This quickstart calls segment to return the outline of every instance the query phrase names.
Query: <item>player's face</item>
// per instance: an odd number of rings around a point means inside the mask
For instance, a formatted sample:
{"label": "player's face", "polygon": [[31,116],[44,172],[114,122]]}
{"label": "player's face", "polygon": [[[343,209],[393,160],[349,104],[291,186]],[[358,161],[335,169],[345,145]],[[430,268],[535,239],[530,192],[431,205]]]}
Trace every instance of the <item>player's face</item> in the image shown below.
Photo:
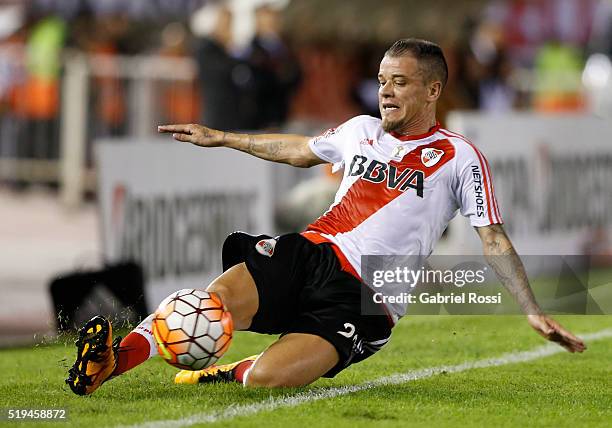
{"label": "player's face", "polygon": [[385,56],[380,63],[378,78],[380,84],[378,94],[380,111],[382,119],[382,127],[386,132],[395,131],[400,132],[422,117],[427,106],[430,101],[428,85],[424,83],[424,77],[419,69],[417,60],[408,54],[407,56],[393,57]]}

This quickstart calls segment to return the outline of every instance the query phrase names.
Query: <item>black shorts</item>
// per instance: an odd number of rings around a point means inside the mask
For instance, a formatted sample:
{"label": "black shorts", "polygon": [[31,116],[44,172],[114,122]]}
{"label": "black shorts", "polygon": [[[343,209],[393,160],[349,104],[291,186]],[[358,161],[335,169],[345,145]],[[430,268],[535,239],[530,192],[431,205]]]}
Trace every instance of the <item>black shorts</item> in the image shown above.
{"label": "black shorts", "polygon": [[248,331],[269,334],[307,333],[319,336],[331,343],[336,349],[340,357],[339,363],[323,377],[333,377],[351,364],[361,361],[377,352],[389,339],[391,332],[391,323],[381,306],[380,315],[362,315],[361,307],[362,285],[358,279],[343,270],[330,244],[314,244],[299,234],[289,234],[274,238],[264,235],[254,236],[241,232],[236,232],[229,235],[223,246],[223,271],[241,262],[245,263],[257,286],[259,298],[259,308]]}

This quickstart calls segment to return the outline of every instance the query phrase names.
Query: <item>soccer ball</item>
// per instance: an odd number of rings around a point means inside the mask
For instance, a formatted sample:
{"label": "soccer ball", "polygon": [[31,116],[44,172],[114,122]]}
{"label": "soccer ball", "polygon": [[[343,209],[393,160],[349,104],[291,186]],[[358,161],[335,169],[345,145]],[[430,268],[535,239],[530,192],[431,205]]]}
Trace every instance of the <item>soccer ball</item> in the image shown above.
{"label": "soccer ball", "polygon": [[153,333],[156,341],[159,354],[170,364],[180,369],[193,370],[198,370],[208,367],[217,361],[229,347],[232,339],[233,326],[231,314],[224,310],[222,302],[217,294],[195,289],[184,289],[176,292],[164,299],[155,312],[153,322]]}

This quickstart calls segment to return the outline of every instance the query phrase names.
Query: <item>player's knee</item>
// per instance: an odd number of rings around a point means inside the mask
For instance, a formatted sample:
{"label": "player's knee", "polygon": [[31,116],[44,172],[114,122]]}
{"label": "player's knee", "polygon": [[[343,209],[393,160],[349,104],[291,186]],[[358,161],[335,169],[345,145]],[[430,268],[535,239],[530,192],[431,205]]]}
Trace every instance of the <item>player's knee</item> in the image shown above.
{"label": "player's knee", "polygon": [[219,297],[225,306],[232,306],[232,293],[231,288],[223,284],[216,283],[212,283],[204,290],[211,293],[216,293]]}
{"label": "player's knee", "polygon": [[261,366],[255,365],[248,372],[245,382],[245,387],[254,387],[273,388],[297,386],[285,375],[278,373],[278,370],[271,370]]}

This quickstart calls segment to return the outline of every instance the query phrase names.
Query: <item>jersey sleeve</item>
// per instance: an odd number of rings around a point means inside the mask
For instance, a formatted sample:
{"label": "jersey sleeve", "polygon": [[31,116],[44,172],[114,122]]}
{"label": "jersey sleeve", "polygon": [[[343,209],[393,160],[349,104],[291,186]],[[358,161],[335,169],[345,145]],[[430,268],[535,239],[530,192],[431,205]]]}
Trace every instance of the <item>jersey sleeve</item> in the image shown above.
{"label": "jersey sleeve", "polygon": [[457,171],[458,175],[458,185],[456,191],[456,198],[461,214],[469,219],[472,226],[480,227],[495,224],[502,224],[503,222],[496,199],[490,169],[487,160],[479,150],[470,145],[463,150],[463,156],[458,157]]}
{"label": "jersey sleeve", "polygon": [[356,117],[334,128],[330,128],[322,134],[309,140],[309,146],[312,152],[321,159],[325,161],[333,164],[333,171],[336,171],[342,167],[346,148],[350,140],[350,136]]}

